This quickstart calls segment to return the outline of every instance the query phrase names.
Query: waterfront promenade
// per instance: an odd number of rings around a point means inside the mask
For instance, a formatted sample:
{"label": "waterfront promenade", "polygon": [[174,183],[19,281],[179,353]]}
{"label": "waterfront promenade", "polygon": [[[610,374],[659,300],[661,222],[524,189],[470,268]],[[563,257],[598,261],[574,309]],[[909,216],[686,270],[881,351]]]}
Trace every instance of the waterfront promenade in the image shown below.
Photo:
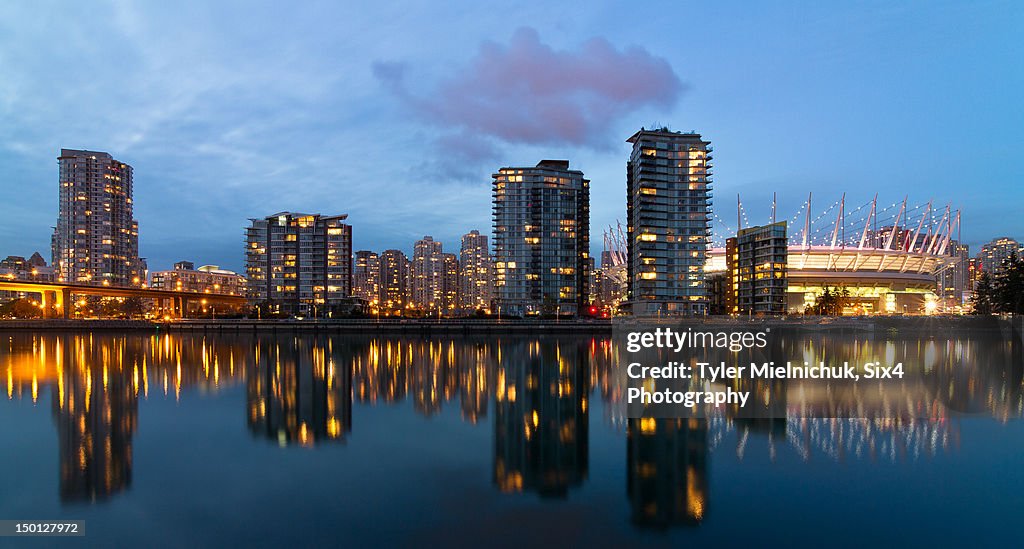
{"label": "waterfront promenade", "polygon": [[912,334],[918,337],[938,337],[954,335],[961,332],[998,331],[1021,338],[1024,331],[1024,318],[988,316],[921,316],[829,317],[803,316],[738,318],[723,316],[712,317],[644,319],[621,317],[614,319],[584,319],[578,320],[530,319],[526,320],[510,319],[310,319],[298,320],[276,319],[196,319],[148,320],[82,319],[0,320],[0,331],[134,331],[204,333],[264,333],[289,332],[346,334],[355,333],[470,334],[580,334],[611,335],[613,326],[626,329],[655,325],[699,324],[726,330],[752,326],[788,328],[808,332],[869,332],[881,335]]}
{"label": "waterfront promenade", "polygon": [[489,334],[534,334],[549,333],[610,335],[613,323],[607,319],[583,320],[505,320],[483,319],[345,319],[264,320],[248,319],[190,319],[169,321],[149,320],[16,320],[0,321],[0,330],[134,331],[235,333],[248,332],[272,333],[277,332],[328,333],[338,334],[353,333],[390,333],[441,334],[480,333]]}

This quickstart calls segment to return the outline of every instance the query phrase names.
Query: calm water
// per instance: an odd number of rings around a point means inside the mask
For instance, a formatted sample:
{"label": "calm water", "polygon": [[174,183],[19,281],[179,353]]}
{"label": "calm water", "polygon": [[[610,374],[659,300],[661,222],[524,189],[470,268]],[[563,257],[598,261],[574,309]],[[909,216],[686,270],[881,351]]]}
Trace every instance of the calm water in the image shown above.
{"label": "calm water", "polygon": [[911,341],[835,340],[831,346],[916,346],[945,377],[940,394],[923,393],[914,407],[941,401],[970,415],[937,413],[932,420],[744,420],[725,417],[684,421],[661,420],[644,425],[624,418],[623,379],[612,370],[614,346],[602,337],[412,339],[399,337],[105,335],[0,333],[0,411],[1,519],[85,519],[87,538],[31,540],[48,545],[116,544],[137,546],[460,545],[485,543],[498,546],[671,544],[855,546],[869,543],[1019,545],[1024,496],[1024,433],[1020,344],[982,339]]}

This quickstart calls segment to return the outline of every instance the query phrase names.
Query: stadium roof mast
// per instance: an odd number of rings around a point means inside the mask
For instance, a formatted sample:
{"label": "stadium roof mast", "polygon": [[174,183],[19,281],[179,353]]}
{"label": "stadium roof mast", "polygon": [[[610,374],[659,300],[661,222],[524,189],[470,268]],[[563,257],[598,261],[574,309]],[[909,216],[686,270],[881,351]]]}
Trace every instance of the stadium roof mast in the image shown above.
{"label": "stadium roof mast", "polygon": [[[835,249],[841,226],[843,228],[843,232],[845,232],[844,222],[845,192],[844,192],[841,198],[836,221],[831,239],[831,248]],[[843,245],[845,248],[845,234],[843,234]]]}
{"label": "stadium roof mast", "polygon": [[908,251],[913,252],[917,242],[919,236],[924,224],[925,219],[929,218],[932,208],[932,201],[929,201],[925,214],[923,215],[915,232],[912,240],[909,247]]}
{"label": "stadium roof mast", "polygon": [[859,243],[858,249],[863,249],[866,241],[869,229],[875,216],[876,209],[877,203],[877,192],[872,202],[871,209],[868,216],[866,220],[861,239]]}
{"label": "stadium roof mast", "polygon": [[737,193],[737,235],[740,229],[742,229],[741,214],[742,209],[740,195],[741,194]]}
{"label": "stadium roof mast", "polygon": [[938,224],[938,227],[927,246],[926,253],[934,253],[939,247],[939,243],[943,228],[947,224],[947,220],[950,215],[950,207],[948,204],[944,213]]}
{"label": "stadium roof mast", "polygon": [[811,205],[812,195],[809,191],[808,199],[806,204],[807,206],[806,210],[805,223],[803,234],[803,239],[802,243],[804,248],[808,248],[808,241],[810,225]]}
{"label": "stadium roof mast", "polygon": [[887,237],[884,249],[887,250],[891,250],[892,243],[896,234],[900,229],[900,221],[906,209],[908,195],[903,202],[900,210],[894,222],[892,229]]}

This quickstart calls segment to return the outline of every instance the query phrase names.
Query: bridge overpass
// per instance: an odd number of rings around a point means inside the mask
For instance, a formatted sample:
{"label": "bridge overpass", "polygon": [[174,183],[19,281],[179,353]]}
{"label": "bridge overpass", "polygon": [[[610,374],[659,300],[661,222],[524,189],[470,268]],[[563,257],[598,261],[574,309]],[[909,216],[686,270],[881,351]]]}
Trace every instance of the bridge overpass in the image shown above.
{"label": "bridge overpass", "polygon": [[205,304],[219,304],[237,306],[247,304],[247,298],[243,296],[223,294],[190,292],[156,289],[74,284],[4,279],[0,279],[0,291],[21,292],[41,295],[41,306],[45,317],[59,316],[66,319],[70,317],[72,296],[133,297],[154,300],[159,308],[175,318],[182,318],[187,314],[189,301],[201,300]]}

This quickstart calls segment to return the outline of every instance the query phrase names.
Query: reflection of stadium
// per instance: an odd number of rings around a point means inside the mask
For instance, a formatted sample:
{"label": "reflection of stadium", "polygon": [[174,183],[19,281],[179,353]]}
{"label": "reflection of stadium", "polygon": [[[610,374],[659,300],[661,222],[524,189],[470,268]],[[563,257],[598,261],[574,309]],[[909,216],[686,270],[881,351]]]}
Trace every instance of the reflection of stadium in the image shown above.
{"label": "reflection of stadium", "polygon": [[[814,218],[811,213],[810,196],[791,221],[791,226],[800,227],[799,219],[803,216],[802,229],[793,231],[789,242],[787,268],[788,275],[787,310],[791,313],[800,313],[828,288],[841,288],[848,292],[843,309],[844,314],[914,314],[934,312],[937,307],[936,274],[954,263],[955,236],[959,229],[960,215],[946,207],[942,213],[930,204],[909,207],[906,200],[880,208],[876,198],[847,214],[845,196]],[[706,273],[726,271],[725,247],[715,247],[710,250]]]}

